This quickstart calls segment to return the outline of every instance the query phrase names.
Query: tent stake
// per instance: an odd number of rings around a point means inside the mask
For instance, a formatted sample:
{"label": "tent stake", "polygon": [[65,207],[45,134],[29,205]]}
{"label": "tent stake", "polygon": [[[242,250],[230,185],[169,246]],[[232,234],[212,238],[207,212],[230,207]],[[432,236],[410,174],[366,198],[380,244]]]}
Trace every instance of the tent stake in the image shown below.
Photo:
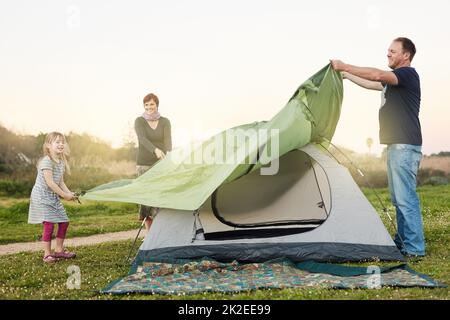
{"label": "tent stake", "polygon": [[128,255],[125,261],[125,263],[128,263],[130,259],[132,252],[135,246],[136,242],[143,227],[144,226],[147,219],[147,216],[145,216],[140,227],[132,245],[130,248]]}

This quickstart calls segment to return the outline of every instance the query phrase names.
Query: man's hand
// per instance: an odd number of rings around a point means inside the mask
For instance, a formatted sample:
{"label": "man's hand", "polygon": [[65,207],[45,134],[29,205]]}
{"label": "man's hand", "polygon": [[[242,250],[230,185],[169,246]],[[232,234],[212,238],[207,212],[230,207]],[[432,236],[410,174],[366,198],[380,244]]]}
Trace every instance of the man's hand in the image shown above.
{"label": "man's hand", "polygon": [[345,71],[346,67],[346,64],[340,60],[330,60],[332,66],[334,70],[339,71]]}

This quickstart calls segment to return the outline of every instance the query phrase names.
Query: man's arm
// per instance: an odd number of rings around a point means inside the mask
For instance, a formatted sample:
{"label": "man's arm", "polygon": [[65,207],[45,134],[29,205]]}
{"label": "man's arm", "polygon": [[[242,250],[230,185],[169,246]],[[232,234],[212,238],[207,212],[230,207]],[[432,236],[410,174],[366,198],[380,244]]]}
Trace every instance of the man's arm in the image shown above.
{"label": "man's arm", "polygon": [[353,65],[347,64],[339,60],[331,60],[332,67],[337,71],[342,71],[366,80],[378,82],[393,85],[398,85],[398,81],[397,77],[394,73],[390,71],[386,71],[374,68],[362,67],[355,66]]}
{"label": "man's arm", "polygon": [[342,72],[343,79],[347,79],[360,86],[367,89],[381,91],[383,90],[383,85],[379,82],[367,80],[351,74],[346,72]]}

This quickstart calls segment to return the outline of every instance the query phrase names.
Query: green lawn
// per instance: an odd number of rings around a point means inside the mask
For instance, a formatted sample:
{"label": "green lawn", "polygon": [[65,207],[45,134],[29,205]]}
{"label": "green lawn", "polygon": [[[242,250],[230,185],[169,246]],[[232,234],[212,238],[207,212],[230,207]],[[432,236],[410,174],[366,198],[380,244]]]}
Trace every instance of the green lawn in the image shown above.
{"label": "green lawn", "polygon": [[[129,230],[138,228],[141,224],[138,220],[138,206],[133,204],[115,203],[114,202],[106,203],[83,201],[82,205],[72,202],[63,202],[70,220],[70,225],[68,231],[67,237],[86,236],[95,234],[112,232]],[[31,225],[27,223],[29,199],[0,198],[0,244],[34,241],[39,240],[42,233],[42,225]]]}
{"label": "green lawn", "polygon": [[[211,294],[183,296],[137,295],[114,296],[98,294],[94,291],[104,287],[113,280],[127,274],[129,266],[123,263],[132,241],[125,241],[77,248],[78,257],[74,260],[61,262],[51,265],[44,265],[41,260],[42,256],[41,252],[16,254],[0,257],[0,299],[7,299],[200,299],[450,299],[450,292],[449,288],[432,289],[410,288],[384,288],[377,290],[340,290],[307,288],[303,289],[261,290],[237,294]],[[427,247],[427,256],[420,261],[409,263],[413,269],[450,285],[450,186],[440,186],[438,187],[420,187],[419,191],[423,210]],[[104,204],[86,203],[85,208],[72,206],[80,211],[71,215],[72,225],[75,230],[77,214],[79,219],[91,217],[96,223],[112,213],[115,213],[111,228],[124,229],[117,226],[127,220],[135,228],[136,213],[133,206],[114,204]],[[81,276],[81,289],[68,290],[65,284],[69,276],[66,269],[71,265],[80,266]],[[372,191],[364,189],[365,194],[381,214],[387,228],[392,233],[393,227],[381,211],[381,207]],[[2,210],[9,211],[24,200],[17,200],[2,201]],[[386,188],[377,190],[385,204],[389,204],[389,198]],[[18,223],[17,230],[24,230],[31,227]],[[378,263],[383,266],[392,264]],[[91,212],[90,216],[84,210]],[[389,205],[391,213],[393,208]],[[90,229],[85,225],[86,230]],[[13,226],[8,227],[13,230]]]}

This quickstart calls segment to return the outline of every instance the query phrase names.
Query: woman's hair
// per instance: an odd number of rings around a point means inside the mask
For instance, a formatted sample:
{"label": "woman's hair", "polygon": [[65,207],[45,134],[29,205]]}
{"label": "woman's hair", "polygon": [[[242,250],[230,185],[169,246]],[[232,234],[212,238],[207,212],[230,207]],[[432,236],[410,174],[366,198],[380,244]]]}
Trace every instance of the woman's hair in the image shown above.
{"label": "woman's hair", "polygon": [[48,145],[60,138],[64,141],[64,151],[61,156],[61,159],[64,163],[65,168],[67,173],[70,174],[70,167],[68,162],[68,158],[70,154],[70,150],[64,135],[62,133],[56,132],[52,132],[47,134],[43,145],[43,150],[44,156],[46,155],[50,157],[52,160],[56,160],[51,157],[50,151],[48,147]]}
{"label": "woman's hair", "polygon": [[159,107],[159,100],[157,96],[155,94],[151,93],[147,95],[143,98],[143,102],[144,104],[149,101],[152,100],[156,103],[157,107]]}

